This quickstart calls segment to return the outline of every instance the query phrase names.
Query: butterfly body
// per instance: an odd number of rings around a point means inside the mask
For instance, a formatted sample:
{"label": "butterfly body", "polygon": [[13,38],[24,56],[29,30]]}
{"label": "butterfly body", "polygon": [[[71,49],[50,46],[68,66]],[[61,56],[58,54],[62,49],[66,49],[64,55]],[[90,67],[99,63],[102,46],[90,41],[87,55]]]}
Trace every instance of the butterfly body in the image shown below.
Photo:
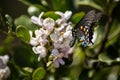
{"label": "butterfly body", "polygon": [[91,10],[93,11],[88,12],[76,25],[72,30],[72,34],[73,38],[71,42],[70,43],[70,47],[73,47],[76,41],[77,38],[81,43],[83,46],[87,46],[94,43],[92,41],[93,37],[93,33],[94,27],[97,21],[100,19],[101,13],[96,13],[95,10]]}

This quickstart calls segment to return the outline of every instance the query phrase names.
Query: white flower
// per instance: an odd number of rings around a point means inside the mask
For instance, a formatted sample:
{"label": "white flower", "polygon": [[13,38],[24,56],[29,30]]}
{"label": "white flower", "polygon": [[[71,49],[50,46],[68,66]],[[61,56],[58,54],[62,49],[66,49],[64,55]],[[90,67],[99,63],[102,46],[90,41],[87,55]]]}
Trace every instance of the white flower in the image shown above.
{"label": "white flower", "polygon": [[57,49],[53,49],[52,52],[53,55],[55,55],[59,54],[59,51]]}
{"label": "white flower", "polygon": [[62,65],[66,64],[65,63],[61,58],[57,58],[54,62],[54,66],[57,68],[59,68],[60,63]]}
{"label": "white flower", "polygon": [[47,18],[43,21],[43,25],[48,32],[51,32],[53,29],[55,25],[55,23],[53,19],[51,18]]}
{"label": "white flower", "polygon": [[53,43],[54,48],[60,49],[59,48],[61,47],[61,43],[60,43],[56,42],[58,43]]}
{"label": "white flower", "polygon": [[57,25],[59,25],[63,24],[67,22],[64,18],[60,18],[62,19],[57,19],[56,22]]}
{"label": "white flower", "polygon": [[35,31],[35,37],[38,37],[44,35],[42,34],[46,34],[46,31],[45,30],[41,28],[42,29],[36,30]]}
{"label": "white flower", "polygon": [[35,32],[36,38],[39,40],[37,41],[39,45],[40,44],[42,46],[46,45],[47,41],[48,43],[47,36],[48,38],[48,33],[46,31],[46,29],[45,31],[42,27],[40,30],[36,30]]}
{"label": "white flower", "polygon": [[32,16],[31,19],[34,24],[39,24],[37,25],[42,26],[43,25],[42,21],[43,23],[43,19],[40,18],[43,16],[44,12],[40,12],[42,13],[38,16],[40,17]]}
{"label": "white flower", "polygon": [[[47,38],[48,34],[42,27],[40,30],[35,30],[35,37],[31,37],[30,42],[31,45],[36,46],[39,44],[43,46],[48,42]],[[31,34],[31,32],[29,33]],[[31,36],[32,36],[33,35],[31,35]]]}
{"label": "white flower", "polygon": [[71,11],[66,11],[64,15],[66,20],[67,20],[71,17],[72,13]]}
{"label": "white flower", "polygon": [[57,14],[61,16],[61,18],[56,20],[56,23],[59,25],[66,23],[69,18],[71,17],[72,13],[71,11],[66,11],[65,13],[58,11],[56,11],[55,14]]}
{"label": "white flower", "polygon": [[4,69],[0,69],[0,80],[4,80],[8,78],[10,74],[10,70],[9,67],[6,66]]}
{"label": "white flower", "polygon": [[62,54],[60,53],[59,52],[57,49],[53,49],[52,51],[52,55],[58,57],[54,59],[56,60],[52,61],[54,62],[54,65],[57,69],[59,66],[59,64],[64,65],[66,63],[60,58],[64,55],[60,55]]}
{"label": "white flower", "polygon": [[40,37],[39,40],[39,42],[41,46],[45,46],[47,43],[49,41],[45,38]]}
{"label": "white flower", "polygon": [[38,47],[34,47],[32,48],[35,54],[39,54],[39,56],[38,60],[39,62],[41,58],[45,57],[47,53],[46,52],[46,48],[42,46],[36,46]]}
{"label": "white flower", "polygon": [[67,24],[66,31],[71,31],[72,29],[71,23],[70,22],[68,26]]}
{"label": "white flower", "polygon": [[41,37],[47,38],[48,34],[49,35],[45,29],[41,28],[40,29],[35,31],[35,33],[36,37],[42,36]]}
{"label": "white flower", "polygon": [[54,12],[62,17],[60,18],[67,20],[71,17],[72,13],[71,11],[67,11],[64,13],[63,13],[59,11]]}
{"label": "white flower", "polygon": [[38,38],[36,38],[32,37],[30,41],[30,43],[32,46],[36,46],[40,43],[38,43]]}
{"label": "white flower", "polygon": [[61,43],[63,40],[63,38],[60,34],[54,33],[50,35],[51,40],[56,43]]}
{"label": "white flower", "polygon": [[68,31],[64,33],[63,36],[65,38],[66,38],[72,37],[72,32],[70,31]]}
{"label": "white flower", "polygon": [[36,46],[38,47],[33,47],[33,49],[34,53],[38,54],[45,53],[45,55],[43,57],[46,55],[46,48],[42,46]]}
{"label": "white flower", "polygon": [[51,40],[57,43],[58,42],[58,38],[59,38],[58,34],[54,33],[50,35]]}
{"label": "white flower", "polygon": [[64,48],[59,49],[61,50],[53,49],[52,51],[52,55],[56,57],[53,59],[54,66],[55,68],[59,68],[60,64],[62,65],[66,64],[65,63],[62,58],[65,57],[63,58],[68,58],[69,53],[72,53],[73,52],[73,48],[64,47]]}
{"label": "white flower", "polygon": [[64,45],[64,47],[60,49],[60,53],[62,53],[64,58],[68,58],[68,52],[70,48],[69,47],[65,47]]}
{"label": "white flower", "polygon": [[8,78],[10,74],[10,70],[8,66],[7,65],[8,59],[9,61],[9,56],[7,55],[3,56],[0,56],[0,80],[4,80]]}
{"label": "white flower", "polygon": [[38,24],[36,25],[42,26],[39,28],[41,29],[35,30],[34,37],[31,32],[30,34],[31,34],[30,44],[34,47],[32,48],[34,53],[37,54],[38,54],[38,61],[40,61],[40,59],[44,58],[47,54],[47,52],[50,52],[50,56],[48,55],[50,58],[50,60],[52,55],[52,60],[48,61],[49,64],[53,63],[56,68],[58,68],[60,64],[62,65],[66,64],[65,63],[62,58],[65,57],[63,58],[68,58],[68,56],[71,52],[72,54],[73,48],[72,50],[69,46],[69,42],[70,42],[72,38],[72,34],[71,30],[72,28],[71,24],[73,23],[66,21],[71,17],[72,13],[71,11],[67,11],[64,13],[63,13],[59,11],[56,11],[58,12],[54,12],[59,15],[60,15],[60,19],[59,17],[55,22],[52,18],[44,18],[46,19],[41,18],[43,14],[42,12],[39,17],[39,18],[33,16],[33,18],[31,18],[33,23]]}
{"label": "white flower", "polygon": [[9,59],[9,56],[7,55],[3,56],[0,56],[0,59],[2,59],[4,64],[8,64],[7,63]]}
{"label": "white flower", "polygon": [[65,31],[65,29],[67,25],[67,23],[62,23],[64,24],[61,24],[59,28],[55,28],[55,32],[59,33],[63,31]]}

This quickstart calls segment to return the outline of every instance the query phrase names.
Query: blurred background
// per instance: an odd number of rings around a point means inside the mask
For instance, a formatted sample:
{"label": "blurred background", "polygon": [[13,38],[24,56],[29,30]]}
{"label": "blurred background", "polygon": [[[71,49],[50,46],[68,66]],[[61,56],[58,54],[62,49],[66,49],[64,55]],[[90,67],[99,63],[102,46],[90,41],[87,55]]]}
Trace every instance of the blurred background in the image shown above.
{"label": "blurred background", "polygon": [[[9,57],[8,63],[6,63],[6,66],[8,66],[10,70],[10,75],[6,78],[0,78],[2,80],[120,80],[120,1],[118,0],[0,0],[0,56],[8,55]],[[33,31],[39,28],[36,24],[32,24],[31,19],[30,21],[31,16],[39,16],[39,15],[42,11],[46,14],[42,17],[50,17],[54,19],[58,18],[57,17],[54,13],[55,11],[59,11],[64,12],[68,10],[72,11],[72,15],[70,19],[70,20],[73,24],[73,27],[77,24],[80,19],[89,11],[94,9],[98,12],[104,13],[103,14],[97,25],[94,30],[94,34],[97,35],[93,46],[87,47],[82,47],[78,41],[75,45],[75,49],[73,55],[71,55],[69,59],[64,61],[66,64],[56,69],[51,67],[48,71],[46,66],[45,68],[45,62],[43,61],[37,61],[37,57],[38,56],[33,53],[32,48],[28,43],[29,39],[30,38],[23,34],[27,34],[29,30]],[[24,26],[25,30],[21,30],[18,34],[16,31],[17,31],[19,25],[20,25]],[[2,66],[2,62],[0,61],[0,68],[1,72],[3,70]],[[0,77],[3,73],[0,72]]]}

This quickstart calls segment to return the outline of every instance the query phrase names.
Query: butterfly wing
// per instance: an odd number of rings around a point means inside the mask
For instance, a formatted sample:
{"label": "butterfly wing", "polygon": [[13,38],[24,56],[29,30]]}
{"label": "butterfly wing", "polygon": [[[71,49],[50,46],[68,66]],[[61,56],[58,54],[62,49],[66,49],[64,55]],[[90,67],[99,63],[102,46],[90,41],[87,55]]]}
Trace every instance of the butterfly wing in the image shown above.
{"label": "butterfly wing", "polygon": [[[94,21],[95,15],[95,10],[92,10],[88,12],[79,23],[79,25],[86,26],[91,26],[92,22]],[[77,25],[76,27],[78,27]]]}
{"label": "butterfly wing", "polygon": [[76,43],[75,42],[76,38],[78,38],[80,42],[81,42],[83,46],[87,46],[91,44],[92,43],[93,44],[92,40],[93,36],[93,30],[96,22],[100,19],[101,13],[96,13],[95,10],[92,10],[90,11],[79,21],[75,27],[75,28],[72,29],[73,40],[71,41],[72,43],[71,47],[72,46]]}

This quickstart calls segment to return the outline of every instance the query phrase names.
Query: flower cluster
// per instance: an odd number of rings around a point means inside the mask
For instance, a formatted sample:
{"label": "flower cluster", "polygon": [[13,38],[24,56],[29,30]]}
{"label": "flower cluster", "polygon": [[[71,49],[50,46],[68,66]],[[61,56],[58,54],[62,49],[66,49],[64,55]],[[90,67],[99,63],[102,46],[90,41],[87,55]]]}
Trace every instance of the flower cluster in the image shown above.
{"label": "flower cluster", "polygon": [[9,61],[9,56],[7,55],[3,56],[0,56],[0,80],[5,80],[9,77],[10,73],[10,70],[8,66],[7,65],[8,59]]}
{"label": "flower cluster", "polygon": [[[68,58],[68,55],[72,53],[73,50],[74,49],[69,47],[69,42],[71,41],[72,37],[72,31],[71,33],[72,25],[71,27],[72,23],[67,21],[69,20],[70,16],[71,18],[72,12],[70,11],[66,11],[65,13],[59,12],[61,11],[57,11],[54,13],[60,16],[61,17],[56,20],[56,21],[53,19],[48,17],[48,18],[43,19],[42,17],[44,14],[44,12],[43,12],[38,16],[40,17],[32,16],[31,19],[33,23],[38,25],[39,27],[40,25],[40,28],[34,32],[34,36],[33,37],[33,33],[31,30],[30,33],[31,37],[30,42],[30,44],[34,47],[32,48],[35,54],[39,54],[38,60],[40,61],[42,57],[43,59],[44,57],[49,55],[49,57],[53,57],[50,59],[51,62],[51,59],[53,60],[52,61],[54,65],[54,67],[58,68],[60,64],[62,65],[66,64],[65,63],[62,58],[65,57],[63,58]],[[48,62],[49,64],[49,61]]]}

